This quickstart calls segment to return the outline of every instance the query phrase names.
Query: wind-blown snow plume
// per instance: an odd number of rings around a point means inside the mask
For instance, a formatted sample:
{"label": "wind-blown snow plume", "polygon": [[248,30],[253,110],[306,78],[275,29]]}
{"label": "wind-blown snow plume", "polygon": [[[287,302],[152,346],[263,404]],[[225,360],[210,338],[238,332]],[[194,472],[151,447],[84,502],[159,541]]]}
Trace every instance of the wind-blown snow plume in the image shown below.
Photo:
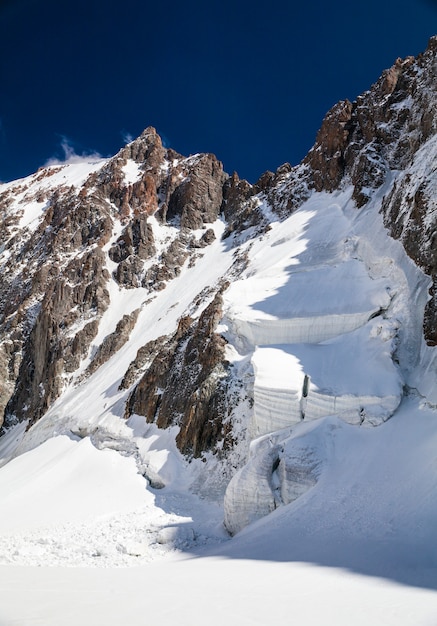
{"label": "wind-blown snow plume", "polygon": [[74,164],[99,160],[103,159],[102,155],[95,151],[84,151],[77,155],[74,145],[74,142],[65,136],[61,136],[60,147],[63,153],[63,157],[61,158],[54,156],[50,158],[45,162],[44,167],[67,164]]}

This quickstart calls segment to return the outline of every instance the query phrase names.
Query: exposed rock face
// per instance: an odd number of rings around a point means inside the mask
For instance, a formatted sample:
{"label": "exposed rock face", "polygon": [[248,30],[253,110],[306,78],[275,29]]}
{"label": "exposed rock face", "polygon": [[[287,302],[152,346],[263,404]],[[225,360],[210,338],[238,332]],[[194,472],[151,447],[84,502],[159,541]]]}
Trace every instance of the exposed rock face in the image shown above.
{"label": "exposed rock face", "polygon": [[[106,260],[101,248],[109,239],[112,226],[107,206],[99,200],[79,199],[74,188],[58,186],[52,193],[45,192],[49,198],[38,227],[21,231],[16,228],[16,216],[11,212],[9,222],[15,217],[15,228],[11,228],[6,245],[7,255],[2,267],[0,315],[2,340],[14,347],[2,352],[6,357],[8,374],[5,381],[6,395],[2,397],[2,404],[7,405],[6,412],[14,419],[28,419],[32,422],[39,418],[62,389],[61,373],[75,370],[98,329],[97,319],[104,311],[109,301],[106,285],[108,274],[105,268]],[[25,204],[41,197],[41,192],[34,194],[19,187],[15,192],[24,196],[20,202]],[[41,173],[36,175],[36,186],[44,178]],[[70,332],[78,323],[81,327],[73,336]]]}
{"label": "exposed rock face", "polygon": [[[123,232],[110,249],[110,257],[117,265],[114,275],[119,284],[128,287],[144,286],[154,290],[165,288],[165,282],[178,275],[180,269],[190,254],[190,239],[184,233],[201,228],[217,219],[222,202],[223,185],[227,177],[220,162],[211,154],[196,155],[186,159],[172,150],[165,150],[155,130],[148,127],[140,137],[125,148],[108,164],[101,181],[97,181],[97,187],[119,208],[122,220],[127,222]],[[143,262],[156,254],[153,230],[146,218],[153,215],[161,222],[175,222],[182,232],[178,240],[171,243],[161,256],[160,262],[145,270]],[[138,165],[138,180],[126,186],[124,172],[130,158]]]}
{"label": "exposed rock face", "polygon": [[[127,406],[127,416],[135,413],[146,417],[149,422],[154,422],[161,428],[166,428],[176,423],[180,428],[176,443],[184,454],[198,456],[205,450],[213,449],[218,441],[224,440],[224,446],[229,445],[230,426],[227,422],[228,413],[227,380],[229,367],[224,358],[225,339],[214,331],[222,315],[222,299],[220,291],[194,324],[190,317],[185,317],[180,320],[178,330],[157,353],[150,366],[130,396]],[[144,348],[147,353],[150,349],[150,345]]]}
{"label": "exposed rock face", "polygon": [[154,255],[156,250],[155,248],[152,228],[147,222],[147,218],[144,214],[134,218],[125,228],[122,234],[110,249],[109,254],[110,259],[117,263],[121,263],[129,257],[133,255],[138,255],[139,259],[144,260]]}
{"label": "exposed rock face", "polygon": [[160,262],[153,265],[144,273],[142,280],[142,285],[150,290],[160,290],[165,288],[165,283],[175,277],[179,275],[182,267],[190,254],[190,240],[182,234],[175,238],[161,256]]}
{"label": "exposed rock face", "polygon": [[[195,264],[195,250],[211,244],[216,237],[210,228],[198,239],[189,235],[190,228],[200,228],[216,219],[222,203],[222,186],[227,177],[214,155],[198,155],[186,159],[171,150],[166,150],[155,130],[148,127],[139,138],[124,148],[111,160],[90,166],[90,172],[81,183],[68,186],[68,177],[62,176],[65,166],[41,170],[29,180],[29,184],[12,186],[0,195],[0,208],[3,226],[1,235],[5,251],[0,278],[0,316],[2,341],[0,367],[4,375],[0,408],[6,408],[7,423],[24,419],[32,423],[42,415],[61,391],[65,374],[73,373],[86,356],[98,331],[99,321],[110,302],[107,283],[110,279],[108,259],[116,265],[112,275],[122,288],[148,287],[151,291],[164,289],[168,281],[177,276],[189,256]],[[126,332],[132,320],[123,319],[100,347],[86,374],[90,374],[126,341]],[[178,221],[179,234],[173,229],[158,255],[150,216]],[[17,227],[27,205],[31,202],[41,204],[41,209],[29,226]],[[123,225],[120,236],[113,238],[117,223]],[[145,267],[145,262],[153,258],[155,262]],[[108,243],[109,252],[103,252]]]}
{"label": "exposed rock face", "polygon": [[181,228],[192,230],[201,228],[204,223],[211,223],[217,219],[222,200],[222,187],[227,177],[223,172],[222,165],[213,154],[205,154],[194,160],[192,169],[183,179],[170,196],[168,202],[167,219],[171,219],[179,215]]}
{"label": "exposed rock face", "polygon": [[436,108],[434,79],[436,66],[436,37],[430,40],[426,53],[416,58],[398,59],[392,68],[386,70],[372,88],[357,98],[356,102],[343,101],[335,105],[325,117],[315,143],[303,162],[310,166],[309,183],[314,189],[331,191],[339,187],[344,179],[351,180],[355,188],[354,196],[358,206],[363,206],[369,198],[370,190],[378,188],[384,181],[388,170],[402,170],[407,167],[413,155],[436,130]]}
{"label": "exposed rock face", "polygon": [[129,366],[120,384],[119,389],[122,390],[127,389],[140,378],[146,368],[149,367],[153,360],[166,342],[167,342],[169,338],[164,336],[161,336],[156,339],[150,341],[139,349],[135,358]]}
{"label": "exposed rock face", "polygon": [[338,187],[344,174],[345,166],[345,151],[348,146],[353,106],[348,100],[337,103],[326,115],[316,139],[316,143],[306,158],[312,170],[312,177],[314,186],[317,191],[332,191]]}
{"label": "exposed rock face", "polygon": [[[84,357],[91,342],[98,330],[98,318],[108,305],[109,297],[106,287],[107,273],[104,267],[104,256],[100,248],[96,248],[84,256],[69,263],[64,276],[59,282],[54,281],[50,284],[44,297],[33,327],[23,347],[23,354],[16,387],[14,393],[6,406],[6,412],[19,420],[28,419],[31,424],[42,416],[53,400],[57,398],[63,386],[61,376],[64,371],[73,372]],[[79,320],[89,320],[75,335],[71,336],[63,331]]]}
{"label": "exposed rock face", "polygon": [[259,226],[262,221],[266,223],[259,208],[259,201],[256,196],[257,190],[245,180],[240,180],[236,172],[225,182],[223,189],[223,200],[221,210],[227,221],[227,228],[225,233],[225,237],[229,236],[233,233],[240,233],[252,226]]}

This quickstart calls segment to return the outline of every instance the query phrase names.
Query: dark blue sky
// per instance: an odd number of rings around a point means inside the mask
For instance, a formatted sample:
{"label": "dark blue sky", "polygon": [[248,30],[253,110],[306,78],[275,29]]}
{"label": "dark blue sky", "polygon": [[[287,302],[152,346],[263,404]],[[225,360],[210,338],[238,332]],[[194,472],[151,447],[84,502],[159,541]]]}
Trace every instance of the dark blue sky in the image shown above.
{"label": "dark blue sky", "polygon": [[128,138],[137,136],[148,125],[155,126],[168,145],[185,155],[197,152],[214,152],[230,173],[234,170],[253,183],[265,169],[275,169],[286,160],[296,165],[311,146],[325,112],[340,99],[355,99],[399,56],[415,55],[424,50],[430,36],[437,33],[437,0],[304,1],[297,4],[288,0],[255,1],[201,0],[172,1],[126,0],[119,2],[105,0],[0,0],[0,180],[5,181],[29,174],[52,157],[63,157],[62,145],[66,140],[76,153],[97,152],[105,156],[114,154]]}

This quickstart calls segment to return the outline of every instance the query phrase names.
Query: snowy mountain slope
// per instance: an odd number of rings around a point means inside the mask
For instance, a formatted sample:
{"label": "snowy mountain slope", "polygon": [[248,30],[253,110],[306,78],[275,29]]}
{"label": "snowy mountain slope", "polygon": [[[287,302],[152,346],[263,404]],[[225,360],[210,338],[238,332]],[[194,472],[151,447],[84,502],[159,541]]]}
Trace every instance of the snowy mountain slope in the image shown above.
{"label": "snowy mountain slope", "polygon": [[[399,61],[355,103],[341,102],[327,114],[312,150],[302,164],[266,174],[254,185],[226,175],[213,155],[182,156],[165,148],[151,127],[111,159],[43,169],[30,178],[0,186],[3,243],[0,254],[0,350],[1,402],[6,417],[0,441],[0,488],[3,500],[0,564],[13,580],[19,566],[40,565],[103,567],[142,565],[136,572],[141,581],[151,560],[166,559],[154,567],[158,581],[182,574],[200,582],[207,571],[219,568],[226,580],[236,566],[245,578],[239,619],[253,624],[250,560],[256,560],[261,579],[272,572],[261,598],[294,585],[307,598],[303,581],[320,580],[336,589],[350,579],[337,568],[349,569],[352,596],[378,597],[375,580],[360,577],[384,577],[394,583],[380,583],[383,623],[430,624],[437,610],[435,591],[437,580],[435,477],[436,399],[434,195],[436,111],[434,106],[436,37],[422,56]],[[328,623],[346,623],[344,607],[326,596]],[[276,621],[287,623],[289,608],[282,595],[276,607]],[[191,593],[184,583],[176,604],[187,620],[183,598]],[[179,562],[182,551],[209,558]],[[213,575],[219,599],[226,586]],[[300,603],[303,618],[310,613],[307,601]],[[62,586],[75,576],[62,570]],[[107,584],[114,585],[120,574],[111,572]],[[44,623],[52,623],[35,599]],[[226,615],[238,600],[232,592]],[[11,620],[10,604],[5,597],[5,615]],[[310,563],[332,568],[328,574]],[[17,619],[31,623],[23,611]]]}
{"label": "snowy mountain slope", "polygon": [[[257,341],[253,341],[253,331],[245,332],[247,325],[237,327],[245,340],[238,344],[251,354],[254,368],[254,411],[249,430],[251,437],[266,436],[252,443],[252,455],[249,465],[238,472],[231,482],[225,500],[227,528],[235,533],[248,523],[284,504],[315,484],[323,458],[312,452],[308,461],[305,453],[300,464],[293,456],[289,466],[286,443],[294,426],[304,421],[335,415],[355,425],[379,424],[392,415],[401,401],[404,385],[409,384],[410,352],[403,354],[399,345],[420,346],[422,339],[422,315],[408,290],[406,274],[416,271],[415,290],[421,284],[425,300],[427,283],[420,271],[415,270],[399,244],[387,238],[380,250],[376,238],[369,238],[379,218],[377,198],[359,217],[353,203],[349,204],[343,194],[342,221],[349,218],[348,237],[340,238],[329,261],[322,248],[323,263],[318,264],[317,236],[313,250],[310,226],[305,233],[306,252],[312,261],[311,271],[300,270],[299,276],[309,275],[306,291],[298,285],[296,301],[292,299],[292,286],[298,264],[290,263],[294,255],[285,253],[281,263],[288,275],[275,290],[271,282],[262,281],[251,292],[254,314],[246,303],[245,320],[258,315]],[[290,337],[287,307],[304,309],[307,297],[317,320],[317,325],[306,325],[304,334]],[[358,308],[360,303],[344,274],[352,276],[355,289],[358,281],[350,269],[352,257],[362,273],[360,295],[368,308],[365,314],[350,314],[351,306]],[[319,209],[316,214],[317,229],[336,232],[337,212]],[[278,227],[278,241],[289,240],[280,229],[293,231],[293,221],[311,206],[311,199]],[[261,309],[277,312],[273,338],[271,334],[271,317],[258,317]],[[263,266],[259,265],[261,276],[268,267],[268,245],[262,249]],[[355,328],[348,326],[341,312],[354,316]],[[301,317],[295,318],[290,315],[291,322],[299,329],[306,320]],[[271,251],[276,256],[275,234],[271,234]],[[237,281],[227,294],[239,293]],[[330,271],[330,281],[326,282],[326,266]],[[376,298],[375,312],[368,306]],[[238,304],[229,306],[233,316]],[[249,279],[256,285],[256,272]],[[331,289],[333,302],[326,295]],[[269,306],[271,300],[277,304],[276,308]],[[313,294],[324,294],[322,298],[315,298]],[[332,197],[327,196],[326,201],[332,204]],[[256,259],[256,246],[251,251]],[[313,202],[321,202],[317,194]]]}

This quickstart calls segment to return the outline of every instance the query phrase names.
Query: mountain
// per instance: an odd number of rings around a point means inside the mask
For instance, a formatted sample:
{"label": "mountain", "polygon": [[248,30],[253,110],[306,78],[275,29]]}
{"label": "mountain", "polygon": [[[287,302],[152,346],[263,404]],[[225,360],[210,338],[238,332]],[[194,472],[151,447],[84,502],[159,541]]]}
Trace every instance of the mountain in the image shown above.
{"label": "mountain", "polygon": [[[2,426],[0,484],[4,497],[2,563],[66,565],[129,565],[167,554],[172,549],[231,558],[315,563],[432,589],[437,581],[435,444],[436,440],[437,310],[436,187],[437,152],[436,41],[433,37],[422,55],[399,60],[356,102],[341,101],[327,113],[312,149],[299,166],[284,165],[252,184],[226,173],[214,154],[181,155],[164,147],[154,128],[149,128],[112,158],[47,166],[27,178],[0,185],[1,238],[0,307],[0,354]],[[410,623],[402,610],[393,623]],[[73,533],[76,553],[65,546]]]}

